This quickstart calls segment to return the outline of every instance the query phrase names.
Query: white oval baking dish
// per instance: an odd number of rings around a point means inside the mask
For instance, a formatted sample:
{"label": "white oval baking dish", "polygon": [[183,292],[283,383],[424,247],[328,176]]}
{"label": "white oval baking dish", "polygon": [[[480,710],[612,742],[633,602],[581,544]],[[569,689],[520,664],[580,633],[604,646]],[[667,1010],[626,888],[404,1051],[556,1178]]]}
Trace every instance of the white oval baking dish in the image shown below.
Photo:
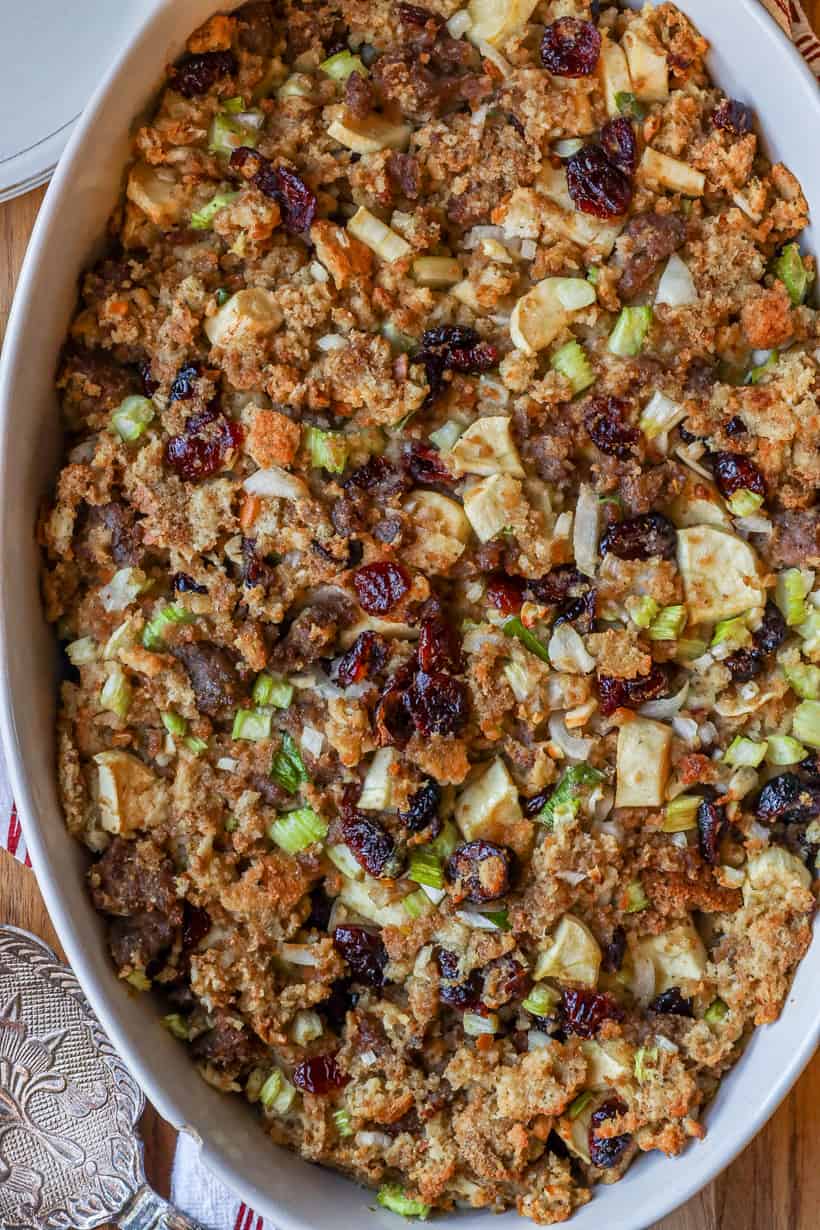
{"label": "white oval baking dish", "polygon": [[[271,1145],[242,1101],[219,1094],[199,1079],[180,1047],[158,1024],[158,1006],[148,997],[136,997],[117,979],[106,952],[102,923],[85,895],[83,851],[65,831],[57,798],[52,734],[55,691],[53,639],[41,616],[34,527],[38,506],[56,471],[60,444],[53,370],[74,307],[78,276],[90,259],[120,189],[132,123],[159,84],[163,65],[181,52],[188,33],[216,10],[235,7],[238,0],[156,0],[144,24],[97,91],[71,141],[42,207],[21,276],[0,368],[0,475],[4,511],[0,533],[0,658],[2,735],[15,796],[43,896],[66,952],[98,1016],[152,1102],[166,1119],[200,1139],[206,1165],[281,1230],[328,1230],[362,1224],[396,1230],[395,1216],[373,1208],[373,1194]],[[731,1161],[772,1114],[814,1052],[820,1031],[816,986],[820,980],[820,946],[816,941],[800,968],[780,1021],[756,1032],[742,1060],[724,1082],[707,1116],[708,1135],[673,1161],[656,1154],[640,1159],[619,1184],[602,1188],[570,1224],[579,1230],[635,1230],[650,1225],[693,1195]],[[808,69],[756,0],[679,0],[713,46],[713,75],[728,93],[754,104],[771,154],[784,160],[801,180],[813,209],[820,211],[820,164],[816,157],[820,120],[820,92]],[[467,1230],[510,1230],[525,1223],[512,1213],[491,1222],[487,1214],[463,1212],[443,1220]]]}

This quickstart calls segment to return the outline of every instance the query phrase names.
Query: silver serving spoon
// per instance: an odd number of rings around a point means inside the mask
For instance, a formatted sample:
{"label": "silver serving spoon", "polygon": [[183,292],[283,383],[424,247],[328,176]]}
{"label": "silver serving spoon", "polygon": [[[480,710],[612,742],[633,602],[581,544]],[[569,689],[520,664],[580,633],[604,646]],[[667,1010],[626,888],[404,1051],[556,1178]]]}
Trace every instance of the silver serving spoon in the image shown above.
{"label": "silver serving spoon", "polygon": [[0,926],[0,1225],[5,1230],[85,1230],[113,1220],[124,1230],[203,1230],[172,1207],[147,1185],[143,1163],[143,1147],[135,1129],[144,1105],[144,1097],[98,1024],[73,973],[42,942],[20,929]]}

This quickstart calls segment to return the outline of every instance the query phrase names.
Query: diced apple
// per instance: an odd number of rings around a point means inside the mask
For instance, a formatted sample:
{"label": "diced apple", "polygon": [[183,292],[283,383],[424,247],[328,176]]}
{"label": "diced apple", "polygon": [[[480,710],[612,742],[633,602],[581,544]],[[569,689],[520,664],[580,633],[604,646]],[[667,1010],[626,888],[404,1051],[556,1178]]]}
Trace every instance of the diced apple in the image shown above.
{"label": "diced apple", "polygon": [[811,874],[801,859],[781,846],[772,846],[749,860],[746,867],[746,882],[743,888],[744,901],[747,906],[754,901],[774,904],[775,900],[791,897],[796,891],[804,891],[810,888],[812,880]]}
{"label": "diced apple", "polygon": [[502,473],[523,477],[525,473],[511,431],[511,419],[505,416],[488,416],[475,421],[457,440],[450,453],[450,457],[458,473],[470,473],[485,476]]}
{"label": "diced apple", "polygon": [[124,751],[113,750],[95,754],[94,759],[97,768],[97,800],[102,828],[107,832],[125,837],[132,836],[136,831],[151,829],[164,820],[167,812],[167,790],[164,784],[136,757]]}
{"label": "diced apple", "polygon": [[481,839],[509,846],[522,856],[529,849],[532,833],[532,823],[524,818],[519,801],[519,792],[502,759],[496,758],[482,773],[461,792],[455,804],[454,819],[466,841]]}
{"label": "diced apple", "polygon": [[482,479],[463,493],[464,511],[474,531],[481,542],[488,542],[514,523],[514,518],[520,513],[522,505],[522,486],[519,480],[507,474],[494,474]]}
{"label": "diced apple", "polygon": [[357,123],[344,122],[340,119],[334,120],[328,127],[328,136],[353,152],[362,155],[376,153],[384,149],[402,150],[407,148],[412,130],[408,125],[394,123],[377,114],[371,113],[366,119]]}
{"label": "diced apple", "polygon": [[347,224],[347,228],[354,237],[362,242],[385,261],[392,262],[407,256],[413,251],[410,244],[402,237],[364,207],[360,207]]}
{"label": "diced apple", "polygon": [[703,978],[706,969],[707,955],[703,943],[690,919],[660,934],[640,939],[636,949],[636,956],[650,961],[655,971],[654,995],[659,994],[673,986],[681,988],[682,994],[687,996]]}
{"label": "diced apple", "polygon": [[667,513],[677,528],[684,528],[709,525],[726,530],[732,530],[732,522],[726,510],[725,504],[714,486],[705,479],[688,474],[682,490],[668,506]]}
{"label": "diced apple", "polygon": [[618,95],[632,93],[633,89],[626,55],[622,47],[604,35],[600,54],[599,67],[607,111],[610,117],[616,117],[621,114],[616,100]]}
{"label": "diced apple", "polygon": [[468,11],[472,23],[467,32],[467,37],[474,43],[486,42],[494,46],[501,46],[509,36],[523,29],[529,20],[536,6],[537,0],[470,0]]}
{"label": "diced apple", "polygon": [[174,227],[182,215],[184,202],[184,193],[181,185],[172,172],[166,168],[155,168],[143,163],[136,163],[130,171],[127,188],[127,197],[143,211],[152,223],[162,230],[168,230]]}
{"label": "diced apple", "polygon": [[393,788],[393,771],[398,759],[394,748],[386,747],[377,750],[368,768],[357,805],[359,809],[380,811],[387,810],[392,806]]}
{"label": "diced apple", "polygon": [[693,198],[702,196],[705,189],[705,176],[687,163],[664,154],[647,146],[641,159],[638,169],[638,175],[641,180],[651,186],[658,185],[685,196]]}
{"label": "diced apple", "polygon": [[371,631],[390,639],[399,639],[414,640],[418,639],[419,632],[417,627],[397,621],[383,620],[373,616],[367,616],[346,627],[342,632],[339,639],[341,648],[346,649],[351,646],[362,632]]}
{"label": "diced apple", "polygon": [[564,329],[575,312],[582,310],[596,301],[596,293],[591,284],[582,278],[547,278],[538,283],[517,302],[510,318],[510,335],[514,345],[525,354],[532,355],[548,346]]}
{"label": "diced apple", "polygon": [[617,748],[617,778],[615,807],[657,807],[663,803],[666,783],[668,779],[672,730],[662,723],[636,715],[620,727]]}
{"label": "diced apple", "polygon": [[390,926],[403,927],[408,925],[410,918],[401,901],[396,901],[380,904],[376,897],[384,893],[383,885],[377,880],[367,877],[361,881],[344,878],[339,898],[350,910],[381,927]]}
{"label": "diced apple", "polygon": [[739,614],[751,608],[765,605],[765,593],[761,583],[758,560],[749,544],[732,534],[710,525],[703,525],[678,530],[678,564],[683,580],[690,623],[713,623]]}
{"label": "diced apple", "polygon": [[638,99],[647,102],[662,101],[669,97],[668,63],[666,54],[632,28],[624,33],[622,44],[626,55],[633,92]]}
{"label": "diced apple", "polygon": [[557,981],[591,987],[597,984],[601,961],[601,950],[594,936],[587,925],[573,914],[566,914],[561,920],[547,949],[538,956],[533,973],[534,979],[553,978]]}
{"label": "diced apple", "polygon": [[416,532],[416,541],[404,549],[403,556],[410,565],[435,573],[446,573],[462,555],[471,533],[470,523],[461,505],[456,501],[438,493],[427,491],[414,491],[405,499],[403,508],[413,521]]}
{"label": "diced apple", "polygon": [[587,1060],[587,1071],[584,1085],[594,1090],[603,1090],[611,1087],[619,1081],[631,1077],[633,1069],[633,1051],[629,1044],[621,1040],[612,1040],[601,1043],[591,1040],[584,1040],[581,1044],[582,1051]]}
{"label": "diced apple", "polygon": [[205,333],[212,345],[224,348],[235,344],[241,340],[249,340],[273,333],[280,327],[283,317],[274,294],[258,287],[240,291],[233,295],[215,315],[207,319],[204,326]]}
{"label": "diced apple", "polygon": [[453,257],[418,257],[413,263],[413,275],[416,282],[421,286],[436,289],[445,289],[459,282],[462,276],[462,270],[460,262]]}

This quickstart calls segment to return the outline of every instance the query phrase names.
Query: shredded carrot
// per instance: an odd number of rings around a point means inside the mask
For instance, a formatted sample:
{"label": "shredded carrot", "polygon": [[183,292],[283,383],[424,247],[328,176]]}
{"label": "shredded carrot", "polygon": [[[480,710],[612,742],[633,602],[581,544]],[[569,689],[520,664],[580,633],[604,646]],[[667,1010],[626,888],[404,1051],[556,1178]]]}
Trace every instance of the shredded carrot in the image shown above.
{"label": "shredded carrot", "polygon": [[252,526],[260,512],[261,505],[259,497],[252,494],[247,494],[244,499],[239,517],[240,527],[244,530],[248,529]]}
{"label": "shredded carrot", "polygon": [[128,314],[129,308],[129,303],[124,300],[113,300],[108,305],[108,310],[111,315],[122,316]]}

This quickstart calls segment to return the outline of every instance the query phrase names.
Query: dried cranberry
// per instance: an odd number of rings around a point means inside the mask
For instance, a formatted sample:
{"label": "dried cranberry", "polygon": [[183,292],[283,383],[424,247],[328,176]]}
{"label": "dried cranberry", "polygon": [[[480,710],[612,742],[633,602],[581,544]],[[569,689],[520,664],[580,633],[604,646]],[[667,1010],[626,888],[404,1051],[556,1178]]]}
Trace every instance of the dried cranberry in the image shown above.
{"label": "dried cranberry", "polygon": [[441,825],[437,812],[441,801],[441,790],[437,782],[433,779],[429,779],[409,798],[409,805],[407,811],[398,811],[398,818],[401,824],[411,832],[419,832],[438,822],[439,832]]}
{"label": "dried cranberry", "polygon": [[585,635],[594,631],[597,609],[597,591],[593,588],[589,588],[582,596],[567,603],[558,613],[555,620],[555,627],[568,622],[573,624],[580,633]]}
{"label": "dried cranberry", "polygon": [[410,705],[409,694],[404,686],[391,686],[386,689],[379,701],[374,712],[374,727],[379,746],[405,746],[413,734],[414,726]]}
{"label": "dried cranberry", "polygon": [[458,898],[477,904],[498,899],[506,894],[509,889],[513,857],[511,852],[504,847],[485,840],[476,840],[460,846],[452,853],[447,862],[447,878],[453,884]]}
{"label": "dried cranberry", "polygon": [[767,655],[776,651],[786,638],[788,630],[784,617],[777,606],[772,602],[767,602],[761,624],[752,635],[755,648],[759,653]]}
{"label": "dried cranberry", "polygon": [[527,581],[527,585],[536,601],[549,605],[561,604],[572,598],[582,596],[590,588],[590,581],[585,577],[571,564],[564,564],[556,567],[539,579]]}
{"label": "dried cranberry", "polygon": [[311,1056],[304,1060],[293,1070],[293,1084],[304,1092],[320,1096],[324,1096],[345,1086],[350,1078],[342,1072],[332,1054]]}
{"label": "dried cranberry", "polygon": [[333,903],[322,886],[318,885],[312,889],[309,895],[310,905],[310,912],[303,925],[307,929],[314,929],[322,932],[326,931],[331,917]]}
{"label": "dried cranberry", "polygon": [[534,817],[540,814],[544,807],[551,797],[555,790],[555,786],[551,785],[532,796],[525,801],[523,808],[524,814],[528,817]]}
{"label": "dried cranberry", "polygon": [[567,161],[567,180],[569,193],[576,207],[583,212],[603,219],[619,217],[626,213],[632,200],[633,191],[630,179],[621,169],[613,164],[601,146],[593,144],[585,147]]}
{"label": "dried cranberry", "polygon": [[626,934],[624,928],[620,926],[616,926],[613,931],[612,937],[603,950],[602,967],[606,972],[615,973],[620,971],[626,951]]}
{"label": "dried cranberry", "polygon": [[483,969],[484,981],[482,1000],[489,1008],[494,1009],[516,1000],[524,998],[532,987],[532,979],[527,967],[521,964],[510,954],[505,954],[490,961]]}
{"label": "dried cranberry", "polygon": [[404,24],[412,26],[423,27],[432,22],[438,29],[443,23],[443,19],[439,16],[422,7],[406,3],[399,3],[398,9],[399,20]]}
{"label": "dried cranberry", "polygon": [[454,370],[466,374],[478,374],[488,371],[498,363],[498,349],[493,345],[486,342],[480,342],[473,347],[466,349],[452,349],[446,357],[445,366],[450,370]]}
{"label": "dried cranberry", "polygon": [[263,194],[276,201],[280,208],[283,224],[288,231],[298,234],[308,230],[316,216],[317,200],[315,195],[295,172],[284,166],[274,166],[269,160],[248,147],[241,147],[233,152],[230,161],[230,169],[255,185]]}
{"label": "dried cranberry", "polygon": [[439,948],[436,952],[436,960],[441,976],[449,980],[456,980],[458,976],[460,963],[458,955],[450,950]]}
{"label": "dried cranberry", "polygon": [[486,597],[490,606],[504,614],[513,614],[519,611],[522,605],[524,596],[524,582],[522,578],[508,576],[502,573],[494,573],[489,577],[486,588]]}
{"label": "dried cranberry", "polygon": [[805,757],[798,766],[801,773],[805,775],[812,784],[820,784],[820,751],[816,751]]}
{"label": "dried cranberry", "polygon": [[590,1038],[596,1035],[603,1023],[608,1020],[619,1021],[623,1019],[623,1012],[613,998],[608,994],[585,990],[566,989],[562,992],[561,1009],[561,1021],[566,1032],[585,1038]]}
{"label": "dried cranberry", "polygon": [[431,673],[442,670],[460,671],[463,665],[460,639],[454,628],[440,615],[434,615],[422,620],[420,627],[417,655],[419,667],[424,673]]}
{"label": "dried cranberry", "polygon": [[754,122],[754,113],[750,107],[734,99],[725,98],[719,105],[713,114],[712,121],[714,126],[734,133],[738,135],[745,135],[753,130]]}
{"label": "dried cranberry", "polygon": [[616,397],[596,397],[591,399],[585,414],[585,424],[590,437],[601,452],[627,461],[633,454],[634,446],[640,438],[640,432],[625,421],[628,413],[627,403]]}
{"label": "dried cranberry", "polygon": [[441,359],[444,370],[455,370],[465,373],[478,373],[488,370],[498,362],[498,353],[496,347],[482,341],[476,330],[468,326],[445,325],[423,332],[421,351],[415,357],[414,362],[423,361],[422,356],[428,352]]}
{"label": "dried cranberry", "polygon": [[170,437],[165,448],[165,461],[183,480],[191,482],[210,477],[231,463],[234,455],[241,445],[243,434],[240,424],[230,419],[218,410],[209,409],[189,417],[181,434]]}
{"label": "dried cranberry", "polygon": [[601,145],[609,160],[629,177],[633,176],[637,168],[638,152],[635,130],[631,121],[625,117],[620,117],[605,124],[601,132]]}
{"label": "dried cranberry", "polygon": [[186,900],[184,904],[182,935],[183,948],[187,950],[196,947],[209,931],[211,927],[211,916],[204,908],[194,905]]}
{"label": "dried cranberry", "polygon": [[748,429],[744,421],[739,415],[735,415],[727,422],[724,428],[725,433],[732,437],[739,435],[748,434]]}
{"label": "dried cranberry", "polygon": [[340,1033],[344,1027],[347,1013],[355,1007],[359,997],[358,992],[351,991],[351,979],[339,979],[332,984],[329,995],[317,1005],[318,1011],[322,1014],[333,1029]]}
{"label": "dried cranberry", "polygon": [[438,451],[432,447],[413,440],[405,449],[403,460],[407,470],[414,482],[425,485],[440,484],[452,484],[456,478],[444,464]]}
{"label": "dried cranberry", "polygon": [[170,401],[189,400],[193,395],[195,382],[200,377],[202,369],[200,364],[195,363],[187,365],[179,370],[171,386],[170,393]]}
{"label": "dried cranberry", "polygon": [[206,587],[197,583],[187,574],[183,572],[179,572],[174,575],[172,582],[173,587],[176,592],[192,592],[200,594],[205,594],[208,592]]}
{"label": "dried cranberry", "polygon": [[220,78],[237,74],[238,68],[237,59],[231,51],[214,51],[193,55],[187,55],[171,71],[170,86],[188,99],[207,93]]}
{"label": "dried cranberry", "polygon": [[725,452],[717,452],[711,457],[716,482],[722,494],[728,498],[740,490],[747,490],[765,497],[766,493],[766,486],[764,478],[757,466],[746,456]]}
{"label": "dried cranberry", "polygon": [[387,660],[388,648],[383,638],[371,631],[365,631],[359,635],[349,650],[338,660],[335,670],[336,681],[341,688],[366,680],[381,670]]}
{"label": "dried cranberry", "polygon": [[699,847],[704,860],[711,865],[716,865],[718,861],[720,841],[727,823],[724,807],[710,799],[704,798],[699,805],[697,812],[697,821],[699,840]]}
{"label": "dried cranberry", "polygon": [[373,877],[389,876],[389,872],[394,869],[395,855],[395,844],[391,835],[380,823],[358,811],[355,815],[345,817],[343,821],[343,830],[344,840],[361,866]]}
{"label": "dried cranberry", "polygon": [[542,39],[540,53],[542,65],[554,76],[577,78],[591,75],[595,70],[599,60],[601,47],[601,36],[595,24],[568,16],[559,19],[546,28]]}
{"label": "dried cranberry", "polygon": [[442,325],[424,332],[422,338],[422,348],[427,349],[443,348],[448,351],[452,349],[468,350],[479,344],[480,336],[476,330],[470,326]]}
{"label": "dried cranberry", "polygon": [[428,673],[420,671],[416,677],[409,695],[409,707],[417,730],[424,736],[435,734],[447,736],[459,735],[468,721],[468,690],[466,684],[443,672]]}
{"label": "dried cranberry", "polygon": [[[363,465],[354,471],[343,483],[344,489],[355,488],[365,491],[373,491],[386,485],[392,487],[399,477],[395,468],[387,459],[381,456],[373,456]],[[400,490],[403,484],[399,481],[396,490]]]}
{"label": "dried cranberry", "polygon": [[464,981],[457,981],[459,970],[459,960],[457,955],[445,949],[438,949],[436,956],[442,979],[439,986],[439,995],[442,1002],[453,1009],[460,1011],[474,1010],[480,1006],[483,983],[480,971],[474,969]]}
{"label": "dried cranberry", "polygon": [[608,1120],[625,1114],[628,1108],[620,1098],[613,1097],[603,1103],[591,1115],[588,1137],[591,1163],[598,1168],[609,1169],[616,1166],[630,1145],[632,1140],[631,1134],[624,1134],[612,1137],[603,1137],[598,1135],[595,1129]]}
{"label": "dried cranberry", "polygon": [[598,676],[598,685],[600,700],[600,710],[603,716],[609,716],[621,707],[636,709],[644,703],[671,695],[671,690],[668,667],[654,662],[650,672],[644,676],[637,676],[631,679],[623,679],[602,674]]}
{"label": "dried cranberry", "polygon": [[153,380],[150,360],[146,360],[140,364],[139,369],[144,395],[149,398],[153,396],[160,386],[160,382]]}
{"label": "dried cranberry", "polygon": [[724,660],[723,665],[730,671],[733,681],[738,683],[750,681],[763,671],[765,664],[764,657],[753,649],[745,647],[735,651]]}
{"label": "dried cranberry", "polygon": [[389,612],[410,589],[411,580],[406,570],[400,565],[391,561],[380,561],[363,566],[354,574],[353,582],[360,605],[368,614],[383,615]]}
{"label": "dried cranberry", "polygon": [[759,821],[769,825],[779,822],[786,824],[799,823],[810,819],[820,814],[820,785],[816,782],[803,782],[794,772],[785,772],[767,782],[759,793],[755,802],[755,813]]}
{"label": "dried cranberry", "polygon": [[362,926],[347,924],[336,927],[333,935],[334,946],[350,967],[353,977],[358,981],[373,987],[381,987],[384,982],[384,972],[388,959],[387,951],[379,934]]}
{"label": "dried cranberry", "polygon": [[658,995],[649,1005],[649,1010],[661,1014],[674,1015],[689,1018],[693,1018],[693,1002],[691,998],[683,997],[678,986],[673,986]]}
{"label": "dried cranberry", "polygon": [[609,528],[601,539],[600,548],[603,554],[611,553],[622,560],[644,560],[654,557],[673,560],[676,554],[677,536],[674,525],[663,515],[654,511],[624,521]]}

